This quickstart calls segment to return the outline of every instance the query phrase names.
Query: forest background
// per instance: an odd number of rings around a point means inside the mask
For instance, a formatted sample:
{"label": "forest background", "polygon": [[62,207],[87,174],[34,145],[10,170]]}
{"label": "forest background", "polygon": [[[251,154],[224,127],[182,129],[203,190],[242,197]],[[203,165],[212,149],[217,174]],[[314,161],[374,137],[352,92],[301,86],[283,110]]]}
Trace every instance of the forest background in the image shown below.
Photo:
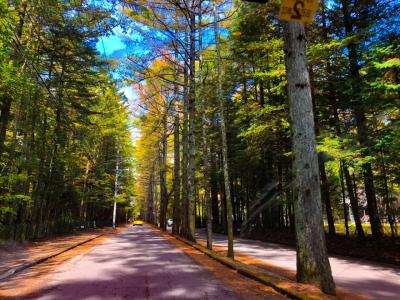
{"label": "forest background", "polygon": [[[118,219],[124,221],[129,213],[165,228],[167,218],[174,218],[174,231],[193,237],[194,228],[209,224],[215,232],[228,232],[228,216],[232,215],[232,231],[249,236],[287,240],[292,239],[295,221],[293,203],[295,192],[292,164],[293,159],[283,41],[283,24],[278,21],[279,1],[271,0],[267,5],[247,4],[240,1],[193,1],[195,8],[187,11],[172,1],[127,1],[111,2],[86,1],[58,2],[50,6],[40,2],[0,0],[1,41],[0,190],[1,237],[18,239],[37,237],[70,230],[79,226],[111,224],[113,200],[118,199]],[[378,0],[361,1],[333,0],[321,2],[314,22],[307,25],[308,59],[318,146],[323,212],[328,234],[333,237],[388,239],[389,247],[397,235],[399,211],[399,66],[399,5],[396,1]]]}

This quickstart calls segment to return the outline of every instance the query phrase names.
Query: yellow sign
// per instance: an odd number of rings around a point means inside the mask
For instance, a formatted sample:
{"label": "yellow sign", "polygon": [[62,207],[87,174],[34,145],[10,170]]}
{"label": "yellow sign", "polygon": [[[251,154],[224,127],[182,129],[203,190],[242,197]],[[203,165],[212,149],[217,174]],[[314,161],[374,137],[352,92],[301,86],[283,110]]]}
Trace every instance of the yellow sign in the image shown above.
{"label": "yellow sign", "polygon": [[281,20],[301,22],[302,23],[312,22],[316,11],[318,6],[318,0],[282,0],[279,16]]}

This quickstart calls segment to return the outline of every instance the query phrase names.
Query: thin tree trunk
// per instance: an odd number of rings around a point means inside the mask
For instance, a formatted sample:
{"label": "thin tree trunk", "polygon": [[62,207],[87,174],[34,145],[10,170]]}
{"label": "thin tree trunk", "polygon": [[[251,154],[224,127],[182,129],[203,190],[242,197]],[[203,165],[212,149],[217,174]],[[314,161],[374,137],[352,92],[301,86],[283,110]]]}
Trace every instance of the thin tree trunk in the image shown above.
{"label": "thin tree trunk", "polygon": [[147,194],[147,206],[146,213],[147,211],[146,217],[146,221],[150,223],[150,224],[154,224],[155,223],[154,218],[154,202],[153,193],[153,172],[152,169],[149,175],[148,189]]}
{"label": "thin tree trunk", "polygon": [[[176,82],[174,85],[174,98],[175,96],[174,111],[174,177],[173,181],[174,189],[174,194],[173,217],[173,223],[172,232],[175,234],[179,234],[180,230],[181,218],[180,219],[181,210],[180,187],[180,130],[179,102],[179,92],[178,85]],[[176,73],[175,77],[175,81],[178,81],[179,70],[178,61],[179,57],[178,44],[176,40],[175,51]],[[175,37],[178,39],[178,36]]]}
{"label": "thin tree trunk", "polygon": [[343,165],[344,163],[341,159],[340,162],[340,180],[342,195],[343,206],[344,218],[346,232],[346,236],[348,239],[350,235],[349,233],[348,218],[348,214],[346,202],[345,191]]}
{"label": "thin tree trunk", "polygon": [[321,186],[322,198],[324,202],[325,206],[326,214],[327,216],[329,235],[333,235],[332,236],[336,234],[334,223],[332,208],[331,204],[329,186],[327,177],[326,172],[325,163],[321,157],[319,164],[320,173],[321,177]]}
{"label": "thin tree trunk", "polygon": [[189,119],[189,168],[189,172],[188,176],[189,182],[189,190],[188,221],[188,230],[186,238],[192,241],[195,241],[195,213],[196,183],[195,179],[196,163],[196,155],[195,132],[195,118],[196,114],[195,99],[195,72],[196,50],[196,1],[193,0],[191,10],[189,13],[189,18],[190,22],[189,27],[190,45],[189,58],[190,62],[189,67],[189,105],[188,109]]}
{"label": "thin tree trunk", "polygon": [[394,239],[397,234],[397,229],[395,225],[395,219],[392,210],[391,203],[389,195],[389,191],[387,181],[387,173],[382,149],[380,150],[381,158],[381,164],[383,181],[384,195],[386,210],[388,221],[390,225],[391,231],[391,237]]}
{"label": "thin tree trunk", "polygon": [[231,195],[230,180],[228,162],[228,150],[227,141],[226,124],[226,120],[225,103],[222,91],[222,75],[220,45],[218,29],[218,15],[215,1],[213,2],[214,18],[214,33],[216,44],[216,51],[217,55],[216,59],[217,69],[217,79],[218,83],[217,90],[217,95],[219,102],[220,107],[221,125],[222,147],[223,172],[224,174],[224,182],[226,201],[227,230],[228,240],[228,257],[233,258],[234,256],[233,242],[234,238],[233,233],[233,212]]}
{"label": "thin tree trunk", "polygon": [[[188,71],[187,62],[189,58],[186,50],[184,60],[185,60],[184,67],[184,92],[183,115],[182,143],[182,193],[182,198],[183,208],[181,212],[181,234],[186,237],[188,235],[189,221],[189,202],[188,179],[188,163],[189,159],[188,128],[189,119],[188,114],[188,76]],[[188,31],[186,27],[185,38],[185,43],[187,49],[189,44],[188,39]]]}
{"label": "thin tree trunk", "polygon": [[117,205],[117,199],[119,191],[119,181],[118,183],[119,177],[119,159],[120,161],[119,154],[120,152],[118,148],[117,151],[116,164],[115,175],[114,194],[113,213],[112,217],[113,223],[112,223],[114,231],[116,228],[116,223]]}
{"label": "thin tree trunk", "polygon": [[6,137],[6,132],[8,124],[10,117],[11,108],[12,100],[10,96],[6,96],[3,98],[3,102],[1,106],[0,123],[0,157],[3,152],[4,144]]}
{"label": "thin tree trunk", "polygon": [[206,224],[207,240],[207,248],[211,250],[212,248],[212,224],[213,222],[212,205],[210,194],[210,172],[209,155],[207,137],[207,120],[205,106],[205,87],[203,75],[203,46],[202,44],[203,40],[202,23],[202,6],[201,8],[202,1],[200,1],[199,6],[199,18],[200,22],[199,29],[199,71],[200,93],[200,107],[202,118],[202,131],[203,169],[203,176],[204,198],[206,205],[206,210],[207,220]]}
{"label": "thin tree trunk", "polygon": [[212,212],[213,228],[215,229],[219,227],[220,223],[220,211],[219,207],[218,190],[218,180],[216,162],[216,157],[215,155],[211,155],[210,180],[209,184],[210,184],[211,199],[212,207]]}
{"label": "thin tree trunk", "polygon": [[[357,47],[354,42],[350,42],[347,47],[348,53],[350,72],[352,89],[357,101],[354,101],[353,107],[354,115],[356,122],[358,141],[362,149],[361,156],[364,158],[370,156],[369,145],[369,138],[368,140],[369,131],[366,123],[367,121],[363,106],[360,99],[360,88],[362,80],[359,73],[359,69]],[[372,166],[370,162],[367,162],[362,165],[362,173],[363,175],[365,192],[367,200],[367,207],[371,226],[372,236],[378,239],[382,238],[382,227],[379,215],[373,177]],[[351,12],[348,0],[342,0],[343,19],[347,38],[353,36],[353,28]]]}
{"label": "thin tree trunk", "polygon": [[310,84],[307,68],[306,49],[306,40],[304,24],[292,22],[288,22],[285,26],[284,36],[289,102],[293,136],[294,167],[297,193],[294,203],[297,247],[297,279],[301,282],[317,284],[325,293],[335,294],[335,287],[327,254],[322,215],[320,182],[318,166],[318,159],[316,148],[314,122]]}
{"label": "thin tree trunk", "polygon": [[[356,226],[357,234],[360,239],[364,239],[365,235],[362,227],[359,214],[358,201],[355,192],[348,169],[344,160],[341,161],[342,176],[346,182],[347,190],[350,201],[350,206],[352,211]],[[333,96],[332,99],[333,113],[337,137],[340,137],[341,135],[340,121],[337,107],[335,98]]]}
{"label": "thin tree trunk", "polygon": [[168,103],[166,99],[166,104],[165,108],[163,124],[163,134],[161,142],[160,161],[160,226],[161,230],[166,231],[167,223],[166,217],[168,204],[167,186],[166,177],[166,171],[167,167],[166,163],[167,155],[167,121],[168,107],[167,109]]}
{"label": "thin tree trunk", "polygon": [[351,207],[353,214],[354,219],[356,226],[357,234],[360,239],[364,239],[365,235],[363,229],[360,219],[359,210],[358,200],[356,196],[355,186],[353,185],[349,171],[344,162],[343,165],[343,169],[344,177],[346,182],[348,194],[350,201]]}
{"label": "thin tree trunk", "polygon": [[82,191],[82,195],[80,205],[80,214],[79,212],[80,220],[80,225],[83,226],[86,220],[86,203],[85,203],[87,188],[87,184],[90,168],[90,161],[88,160],[86,164],[84,179],[83,187]]}

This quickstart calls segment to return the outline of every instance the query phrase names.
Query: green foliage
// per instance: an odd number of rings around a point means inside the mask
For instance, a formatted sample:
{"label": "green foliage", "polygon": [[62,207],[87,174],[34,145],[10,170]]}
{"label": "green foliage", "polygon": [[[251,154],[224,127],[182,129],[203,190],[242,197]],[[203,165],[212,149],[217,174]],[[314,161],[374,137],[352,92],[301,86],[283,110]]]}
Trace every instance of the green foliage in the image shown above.
{"label": "green foliage", "polygon": [[[58,2],[48,6],[43,3],[32,4],[27,1],[16,1],[13,6],[8,6],[6,1],[0,0],[0,105],[1,113],[0,128],[6,127],[5,132],[0,133],[0,139],[4,139],[4,145],[0,143],[0,169],[0,224],[17,227],[29,223],[30,230],[25,238],[36,237],[71,229],[81,223],[111,224],[111,203],[114,198],[114,184],[117,155],[121,162],[120,167],[127,170],[120,175],[120,192],[119,214],[123,213],[130,204],[127,200],[133,195],[132,148],[129,127],[128,108],[117,88],[117,83],[107,74],[105,62],[96,52],[95,43],[99,36],[106,34],[114,22],[110,12],[103,8],[86,2]],[[12,42],[13,35],[18,36],[18,45]]]}

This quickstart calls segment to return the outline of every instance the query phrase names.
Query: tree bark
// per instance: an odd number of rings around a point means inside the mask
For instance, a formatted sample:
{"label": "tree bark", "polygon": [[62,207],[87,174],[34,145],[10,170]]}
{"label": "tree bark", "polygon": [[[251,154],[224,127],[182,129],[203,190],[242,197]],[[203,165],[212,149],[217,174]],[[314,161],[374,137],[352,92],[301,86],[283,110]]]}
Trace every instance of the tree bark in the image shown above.
{"label": "tree bark", "polygon": [[[179,235],[180,231],[181,217],[180,219],[181,212],[180,185],[181,182],[180,177],[180,127],[179,104],[179,91],[177,81],[178,81],[179,69],[178,63],[179,55],[178,48],[178,44],[176,41],[175,50],[175,54],[176,70],[175,75],[174,94],[175,100],[174,107],[174,176],[173,182],[174,194],[173,217],[173,223],[172,232]],[[178,40],[178,33],[176,37]]]}
{"label": "tree bark", "polygon": [[154,218],[154,199],[153,194],[154,196],[153,189],[153,172],[152,169],[149,175],[149,180],[148,185],[146,207],[147,205],[146,213],[147,211],[146,217],[146,221],[150,223],[150,224],[154,224],[155,223]]}
{"label": "tree bark", "polygon": [[297,246],[297,281],[315,284],[323,291],[330,294],[335,294],[335,287],[327,254],[322,216],[320,181],[318,166],[318,158],[316,150],[315,134],[310,83],[307,68],[305,27],[302,23],[287,22],[284,33],[286,66],[287,72],[289,104],[292,126],[295,178],[297,194],[294,201],[295,223]]}
{"label": "tree bark", "polygon": [[[189,221],[188,222],[189,214],[189,202],[188,179],[188,164],[189,158],[188,127],[189,121],[188,110],[188,106],[189,102],[188,97],[188,82],[189,84],[188,75],[188,68],[187,63],[184,63],[184,89],[183,118],[182,141],[182,204],[183,208],[181,212],[181,234],[186,237],[188,235]],[[186,27],[185,38],[185,43],[187,50],[189,43],[188,30]],[[186,50],[185,53],[185,62],[187,62],[189,58]]]}
{"label": "tree bark", "polygon": [[167,222],[166,217],[168,205],[167,185],[166,178],[167,166],[166,162],[167,158],[167,126],[168,102],[166,98],[165,109],[163,119],[163,128],[160,153],[160,211],[160,229],[166,231]]}
{"label": "tree bark", "polygon": [[[120,173],[119,166],[120,159],[119,154],[120,153],[119,149],[117,149],[116,166],[115,173],[114,192],[113,214],[112,216],[113,224],[113,228],[115,231],[116,227],[116,223],[117,205],[117,199],[119,192],[119,181],[118,183]],[[119,147],[119,145],[116,146]]]}
{"label": "tree bark", "polygon": [[347,187],[348,193],[350,200],[351,207],[353,214],[356,226],[357,233],[359,238],[364,239],[365,235],[363,229],[360,219],[359,210],[358,200],[356,196],[356,187],[353,185],[351,177],[348,169],[346,165],[344,163],[343,166],[343,171]]}
{"label": "tree bark", "polygon": [[0,157],[3,152],[5,139],[6,139],[6,132],[8,124],[10,117],[11,108],[12,100],[10,96],[5,96],[3,99],[1,107],[0,122]]}
{"label": "tree bark", "polygon": [[325,163],[322,158],[319,163],[319,166],[321,178],[321,186],[322,198],[324,202],[325,206],[326,214],[327,216],[329,235],[333,235],[332,236],[336,234],[334,223],[332,208],[331,204],[329,186],[327,177],[326,172]]}
{"label": "tree bark", "polygon": [[203,48],[202,23],[202,0],[199,3],[199,18],[200,22],[199,29],[199,71],[200,93],[200,107],[202,119],[202,146],[203,154],[202,152],[203,164],[203,176],[204,198],[206,205],[206,211],[207,219],[206,223],[207,241],[207,248],[211,250],[212,248],[212,224],[213,222],[212,205],[210,194],[210,171],[209,156],[207,136],[207,121],[205,105],[205,86],[203,76]]}
{"label": "tree bark", "polygon": [[195,72],[196,50],[196,15],[195,11],[196,7],[196,1],[193,0],[191,9],[189,13],[189,18],[190,22],[189,27],[190,44],[189,57],[190,64],[189,65],[189,105],[188,109],[189,119],[189,132],[188,136],[189,144],[189,172],[188,176],[189,182],[189,190],[188,221],[188,230],[186,238],[192,241],[195,241],[195,213],[196,183],[195,179],[196,163],[196,155],[195,132],[195,118],[196,114],[195,101]]}
{"label": "tree bark", "polygon": [[217,58],[216,56],[217,72],[217,95],[219,102],[220,107],[221,125],[222,147],[223,172],[224,174],[224,182],[226,201],[227,228],[228,244],[228,257],[232,258],[234,257],[233,240],[233,212],[231,195],[230,180],[228,162],[228,150],[226,128],[226,120],[225,103],[222,91],[222,75],[220,46],[218,28],[218,15],[215,1],[213,2],[214,20],[214,32],[216,44],[216,50]]}

